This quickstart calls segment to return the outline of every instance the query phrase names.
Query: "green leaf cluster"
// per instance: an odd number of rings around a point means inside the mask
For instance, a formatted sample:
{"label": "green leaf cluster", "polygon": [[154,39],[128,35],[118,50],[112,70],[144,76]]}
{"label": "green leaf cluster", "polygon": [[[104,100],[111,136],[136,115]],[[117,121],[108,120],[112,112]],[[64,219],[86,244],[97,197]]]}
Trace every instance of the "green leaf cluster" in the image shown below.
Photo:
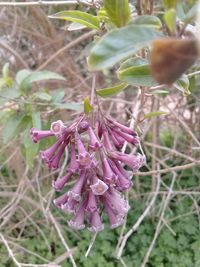
{"label": "green leaf cluster", "polygon": [[64,100],[65,92],[61,89],[50,91],[46,88],[42,88],[39,90],[33,89],[35,83],[37,82],[53,80],[58,80],[65,81],[64,77],[56,73],[49,71],[32,71],[24,69],[19,71],[16,75],[15,79],[9,76],[9,66],[7,63],[2,70],[2,78],[5,82],[0,91],[0,103],[1,107],[0,116],[0,120],[3,126],[2,135],[4,144],[5,144],[14,139],[20,138],[22,143],[22,152],[25,156],[28,166],[32,166],[34,159],[38,153],[39,148],[39,144],[33,144],[28,133],[33,126],[38,129],[42,129],[42,114],[46,113],[50,109],[55,112],[58,109],[66,109],[78,111],[82,111],[82,104],[78,103],[66,103]]}

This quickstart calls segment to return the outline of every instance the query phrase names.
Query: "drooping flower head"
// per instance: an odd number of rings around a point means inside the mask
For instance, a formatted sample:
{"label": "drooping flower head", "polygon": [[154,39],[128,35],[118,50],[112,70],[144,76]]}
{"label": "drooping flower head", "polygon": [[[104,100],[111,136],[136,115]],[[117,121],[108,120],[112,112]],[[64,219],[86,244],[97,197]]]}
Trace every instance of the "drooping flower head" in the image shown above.
{"label": "drooping flower head", "polygon": [[51,124],[50,130],[42,131],[36,130],[35,128],[31,129],[30,134],[33,142],[37,142],[45,138],[57,137],[55,143],[49,148],[41,152],[41,157],[50,169],[59,169],[67,148],[69,152],[69,163],[63,176],[53,180],[52,185],[55,190],[61,195],[54,200],[55,206],[65,212],[73,214],[73,217],[68,221],[68,225],[74,229],[80,230],[87,226],[90,231],[98,232],[104,230],[104,225],[102,221],[102,213],[106,211],[110,224],[110,228],[114,228],[119,226],[124,223],[124,218],[129,209],[128,203],[123,196],[123,191],[127,190],[132,186],[131,175],[125,168],[131,168],[133,173],[137,172],[145,163],[145,158],[142,154],[130,155],[120,151],[124,144],[126,142],[134,146],[138,145],[139,139],[136,133],[131,129],[117,122],[110,118],[97,116],[95,122],[91,123],[91,119],[83,115],[75,120],[71,125],[66,125],[60,120],[56,121]]}

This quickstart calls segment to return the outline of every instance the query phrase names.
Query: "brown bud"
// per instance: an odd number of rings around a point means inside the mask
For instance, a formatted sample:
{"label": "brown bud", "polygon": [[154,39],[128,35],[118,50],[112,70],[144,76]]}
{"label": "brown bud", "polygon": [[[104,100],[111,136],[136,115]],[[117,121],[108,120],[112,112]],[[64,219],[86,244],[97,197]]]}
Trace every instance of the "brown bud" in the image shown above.
{"label": "brown bud", "polygon": [[153,76],[158,83],[163,84],[171,84],[174,82],[193,65],[198,57],[198,43],[196,39],[188,39],[166,38],[164,39],[159,39],[154,41],[152,49],[150,56],[151,66],[151,71]]}

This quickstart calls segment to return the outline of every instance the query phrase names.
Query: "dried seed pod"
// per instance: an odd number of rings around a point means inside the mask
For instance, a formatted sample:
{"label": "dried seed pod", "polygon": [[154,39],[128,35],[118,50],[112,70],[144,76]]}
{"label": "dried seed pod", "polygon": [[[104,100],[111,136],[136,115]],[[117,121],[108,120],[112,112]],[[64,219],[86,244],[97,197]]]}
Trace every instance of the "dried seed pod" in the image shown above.
{"label": "dried seed pod", "polygon": [[188,39],[167,38],[163,39],[154,40],[152,50],[150,55],[151,67],[151,71],[153,76],[158,83],[163,84],[167,84],[171,85],[174,82],[193,65],[198,57],[198,42],[196,38]]}

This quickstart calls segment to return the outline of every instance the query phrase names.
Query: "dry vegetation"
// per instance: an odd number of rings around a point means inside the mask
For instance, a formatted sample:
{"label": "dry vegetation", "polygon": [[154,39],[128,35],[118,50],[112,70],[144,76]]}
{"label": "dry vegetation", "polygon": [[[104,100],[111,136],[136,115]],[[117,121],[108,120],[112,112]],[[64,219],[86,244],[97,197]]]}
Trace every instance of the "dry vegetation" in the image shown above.
{"label": "dry vegetation", "polygon": [[[110,266],[126,265],[122,258],[122,253],[126,253],[126,246],[134,233],[148,216],[152,218],[155,231],[150,235],[151,239],[141,260],[141,267],[154,265],[146,265],[153,250],[160,233],[164,229],[174,236],[177,234],[170,223],[193,213],[200,224],[199,198],[200,200],[199,183],[200,171],[199,167],[200,159],[200,121],[199,98],[196,92],[187,98],[174,89],[170,89],[170,94],[166,96],[153,93],[159,88],[155,87],[148,91],[140,91],[130,88],[120,95],[111,100],[105,100],[103,104],[107,112],[122,121],[139,127],[143,149],[148,158],[148,165],[135,176],[135,185],[129,194],[132,205],[131,213],[138,210],[134,203],[143,202],[137,218],[128,217],[128,226],[123,226],[121,232],[115,232],[115,241],[118,237],[117,256],[121,263],[114,263]],[[0,159],[0,251],[2,260],[1,266],[52,266],[71,266],[70,262],[75,266],[80,241],[83,237],[81,232],[73,232],[66,224],[66,215],[56,211],[52,203],[54,192],[51,188],[51,180],[58,172],[49,172],[47,168],[43,167],[39,158],[35,160],[34,167],[30,168],[26,166],[21,148],[20,138],[17,138],[4,145],[1,139]],[[0,7],[0,49],[1,67],[9,61],[13,77],[19,69],[27,68],[33,70],[40,70],[47,69],[61,74],[66,77],[66,82],[56,82],[44,85],[52,89],[61,87],[65,89],[65,98],[66,102],[79,101],[90,93],[91,74],[87,71],[85,57],[88,51],[88,45],[94,35],[93,31],[86,30],[78,32],[69,32],[65,30],[66,25],[48,19],[47,15],[63,8],[50,6],[10,7]],[[192,203],[179,214],[170,213],[172,200],[179,202],[181,198],[189,198]],[[143,115],[157,109],[165,110],[169,115],[153,118],[142,121]],[[105,78],[99,73],[98,80],[98,88],[109,84],[115,79],[112,71]],[[68,111],[63,111],[59,113],[65,121],[69,121],[75,114]],[[62,166],[59,176],[63,174],[67,162],[65,161]],[[97,237],[96,244],[92,242],[94,251],[100,244]],[[182,176],[186,177],[183,170],[188,171],[188,178],[183,178],[186,183],[182,183]],[[194,184],[187,183],[187,179],[195,178]],[[89,244],[92,234],[88,234],[86,240]],[[44,112],[43,121],[48,116]],[[195,88],[199,89],[198,80]],[[37,242],[42,242],[42,249]],[[74,4],[69,7],[74,10]],[[40,253],[45,250],[44,256]],[[34,90],[40,87],[36,85]],[[1,91],[0,97],[4,97]],[[58,112],[52,115],[57,116]],[[79,266],[84,266],[82,262]]]}

